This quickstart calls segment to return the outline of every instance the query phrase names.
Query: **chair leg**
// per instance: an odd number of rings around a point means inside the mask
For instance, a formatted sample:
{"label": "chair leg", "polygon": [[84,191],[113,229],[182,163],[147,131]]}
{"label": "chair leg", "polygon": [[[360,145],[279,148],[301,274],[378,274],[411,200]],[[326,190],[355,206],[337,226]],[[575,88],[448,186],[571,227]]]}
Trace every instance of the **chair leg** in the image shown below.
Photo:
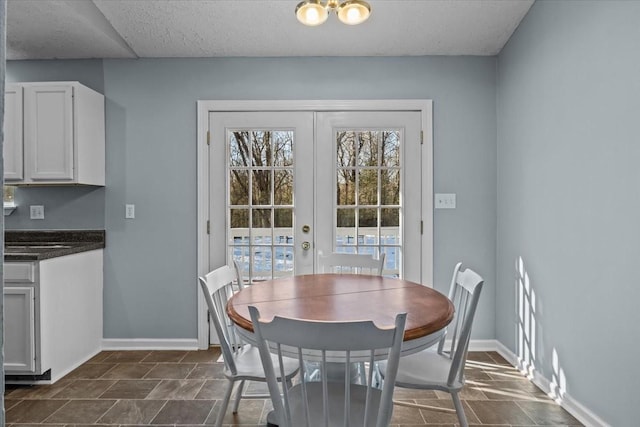
{"label": "chair leg", "polygon": [[227,388],[226,388],[223,400],[215,423],[215,427],[221,427],[226,412],[233,388],[234,384],[234,380],[228,380]]}
{"label": "chair leg", "polygon": [[237,389],[236,394],[235,401],[233,409],[233,414],[237,414],[241,398],[242,398],[243,389],[245,384],[245,380],[241,380],[241,381]]}
{"label": "chair leg", "polygon": [[459,397],[457,392],[451,392],[452,399],[455,407],[456,411],[461,427],[468,427],[468,425],[464,411],[462,403]]}

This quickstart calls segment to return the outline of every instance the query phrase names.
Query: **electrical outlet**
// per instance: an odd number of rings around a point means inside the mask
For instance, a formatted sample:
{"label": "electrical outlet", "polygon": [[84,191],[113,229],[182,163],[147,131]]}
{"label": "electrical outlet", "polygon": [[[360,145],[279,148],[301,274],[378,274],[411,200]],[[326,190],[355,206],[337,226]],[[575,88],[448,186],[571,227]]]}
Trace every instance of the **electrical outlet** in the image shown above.
{"label": "electrical outlet", "polygon": [[456,193],[436,193],[435,196],[435,209],[456,209]]}
{"label": "electrical outlet", "polygon": [[128,219],[134,219],[135,217],[135,205],[133,204],[126,204],[125,207],[125,218]]}
{"label": "electrical outlet", "polygon": [[30,208],[30,219],[34,220],[43,220],[44,218],[44,206],[42,205],[31,205]]}

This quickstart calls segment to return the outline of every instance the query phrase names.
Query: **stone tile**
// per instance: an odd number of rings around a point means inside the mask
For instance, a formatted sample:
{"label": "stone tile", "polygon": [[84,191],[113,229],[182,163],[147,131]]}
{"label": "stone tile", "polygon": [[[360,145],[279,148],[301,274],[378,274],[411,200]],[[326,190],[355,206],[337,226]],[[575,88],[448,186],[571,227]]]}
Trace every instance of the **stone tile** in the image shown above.
{"label": "stone tile", "polygon": [[164,351],[153,351],[140,362],[145,363],[179,363],[185,356],[188,352],[187,351],[171,350]]}
{"label": "stone tile", "polygon": [[391,421],[392,424],[405,424],[424,425],[425,421],[419,409],[397,405],[393,405],[393,411]]}
{"label": "stone tile", "polygon": [[[459,395],[462,400],[487,400],[488,398],[486,394],[484,393],[482,388],[468,384],[466,384],[461,391]],[[449,393],[440,391],[434,391],[438,399],[451,399],[451,395]]]}
{"label": "stone tile", "polygon": [[72,400],[50,416],[44,421],[47,423],[94,423],[108,410],[117,402],[114,400]]}
{"label": "stone tile", "polygon": [[126,363],[116,365],[110,370],[101,377],[104,379],[141,379],[156,365],[150,364]]}
{"label": "stone tile", "polygon": [[487,353],[495,363],[499,365],[503,365],[511,367],[513,367],[504,357],[497,352],[493,351],[489,352],[487,352]]}
{"label": "stone tile", "polygon": [[177,400],[194,399],[205,383],[205,380],[163,380],[149,393],[148,398],[152,399]]}
{"label": "stone tile", "polygon": [[[237,415],[232,413],[233,405],[233,400],[230,401],[223,420],[223,425],[243,426],[252,425],[266,425],[261,421],[265,406],[265,400],[259,399],[242,399],[239,408]],[[206,420],[204,424],[214,424],[221,407],[220,401],[217,401]]]}
{"label": "stone tile", "polygon": [[106,358],[104,362],[119,363],[139,363],[151,353],[150,351],[142,350],[131,350],[129,351],[115,351]]}
{"label": "stone tile", "polygon": [[148,395],[160,382],[160,380],[119,380],[115,382],[115,384],[103,393],[99,398],[124,399],[145,399]]}
{"label": "stone tile", "polygon": [[[458,424],[458,419],[457,414],[453,412],[449,413],[435,410],[419,409],[427,424]],[[416,403],[431,406],[452,409],[454,409],[453,402],[450,397],[446,399],[432,400],[416,400]],[[463,406],[468,423],[472,424],[475,423],[480,423],[480,421],[468,405],[463,400]],[[481,403],[485,401],[477,401]]]}
{"label": "stone tile", "polygon": [[110,370],[114,368],[117,365],[113,363],[91,363],[89,364],[84,364],[74,370],[64,377],[66,379],[96,379],[101,377]]}
{"label": "stone tile", "polygon": [[583,425],[569,413],[554,402],[541,402],[519,401],[515,403],[526,412],[525,413],[539,425],[558,425],[558,424],[574,426],[578,426]]}
{"label": "stone tile", "polygon": [[212,400],[169,400],[151,422],[151,424],[203,424],[211,411],[216,401]]}
{"label": "stone tile", "polygon": [[523,425],[535,425],[536,423],[513,401],[489,401],[468,401],[466,402],[473,410],[482,424],[500,424]]}
{"label": "stone tile", "polygon": [[54,396],[56,399],[65,398],[97,398],[116,382],[115,380],[74,380],[67,386]]}
{"label": "stone tile", "polygon": [[436,394],[433,390],[428,390],[414,389],[399,387],[394,387],[394,399],[404,400],[425,399],[436,399],[438,398]]}
{"label": "stone tile", "polygon": [[206,380],[200,391],[198,393],[195,398],[198,399],[222,399],[224,396],[224,392],[229,382],[226,380]]}
{"label": "stone tile", "polygon": [[69,402],[68,400],[25,400],[6,411],[5,419],[6,423],[40,423],[56,411]]}
{"label": "stone tile", "polygon": [[152,368],[145,376],[146,379],[186,379],[187,377],[196,366],[195,364],[169,363],[159,363]]}
{"label": "stone tile", "polygon": [[113,351],[102,351],[93,357],[88,361],[85,363],[103,363],[110,355],[114,353]]}
{"label": "stone tile", "polygon": [[48,399],[54,396],[71,383],[73,381],[66,379],[62,379],[51,385],[45,385],[23,386],[15,389],[5,397],[11,399]]}
{"label": "stone tile", "polygon": [[483,385],[479,387],[489,399],[496,400],[538,400],[549,401],[549,397],[541,390],[531,382],[525,379],[513,379],[511,380],[496,380],[486,381]]}
{"label": "stone tile", "polygon": [[160,411],[167,401],[162,400],[120,400],[98,420],[99,423],[114,424],[148,424]]}
{"label": "stone tile", "polygon": [[7,411],[21,402],[22,401],[18,399],[16,400],[9,400],[5,399],[4,402],[4,410]]}
{"label": "stone tile", "polygon": [[221,354],[220,348],[216,347],[211,347],[207,350],[189,351],[181,361],[183,363],[216,363],[219,358]]}
{"label": "stone tile", "polygon": [[223,374],[224,368],[224,364],[202,363],[198,363],[195,368],[191,371],[187,377],[187,379],[223,379],[225,378]]}

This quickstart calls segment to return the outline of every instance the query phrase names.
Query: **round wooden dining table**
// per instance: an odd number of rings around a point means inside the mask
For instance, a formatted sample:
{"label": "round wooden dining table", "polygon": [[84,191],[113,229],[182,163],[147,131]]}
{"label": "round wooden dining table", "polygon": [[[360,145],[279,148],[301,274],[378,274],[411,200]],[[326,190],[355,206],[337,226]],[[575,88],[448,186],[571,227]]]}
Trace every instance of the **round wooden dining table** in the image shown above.
{"label": "round wooden dining table", "polygon": [[351,274],[314,274],[280,278],[256,283],[243,289],[234,295],[227,303],[227,314],[235,324],[240,335],[247,341],[255,344],[248,306],[255,306],[259,310],[261,318],[269,320],[276,316],[318,321],[349,321],[372,320],[378,327],[393,326],[397,313],[407,313],[402,351],[402,355],[411,354],[431,346],[441,338],[445,328],[453,318],[454,310],[453,304],[446,296],[431,288],[420,284],[404,280],[371,275]]}

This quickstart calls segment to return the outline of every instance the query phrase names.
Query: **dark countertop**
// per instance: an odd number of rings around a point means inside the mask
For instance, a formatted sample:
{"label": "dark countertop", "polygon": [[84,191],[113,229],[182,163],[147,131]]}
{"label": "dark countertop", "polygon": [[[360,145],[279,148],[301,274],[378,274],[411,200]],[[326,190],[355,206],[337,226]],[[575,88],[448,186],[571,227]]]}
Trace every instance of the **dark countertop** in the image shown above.
{"label": "dark countertop", "polygon": [[5,230],[4,261],[38,261],[83,252],[105,248],[105,230]]}

